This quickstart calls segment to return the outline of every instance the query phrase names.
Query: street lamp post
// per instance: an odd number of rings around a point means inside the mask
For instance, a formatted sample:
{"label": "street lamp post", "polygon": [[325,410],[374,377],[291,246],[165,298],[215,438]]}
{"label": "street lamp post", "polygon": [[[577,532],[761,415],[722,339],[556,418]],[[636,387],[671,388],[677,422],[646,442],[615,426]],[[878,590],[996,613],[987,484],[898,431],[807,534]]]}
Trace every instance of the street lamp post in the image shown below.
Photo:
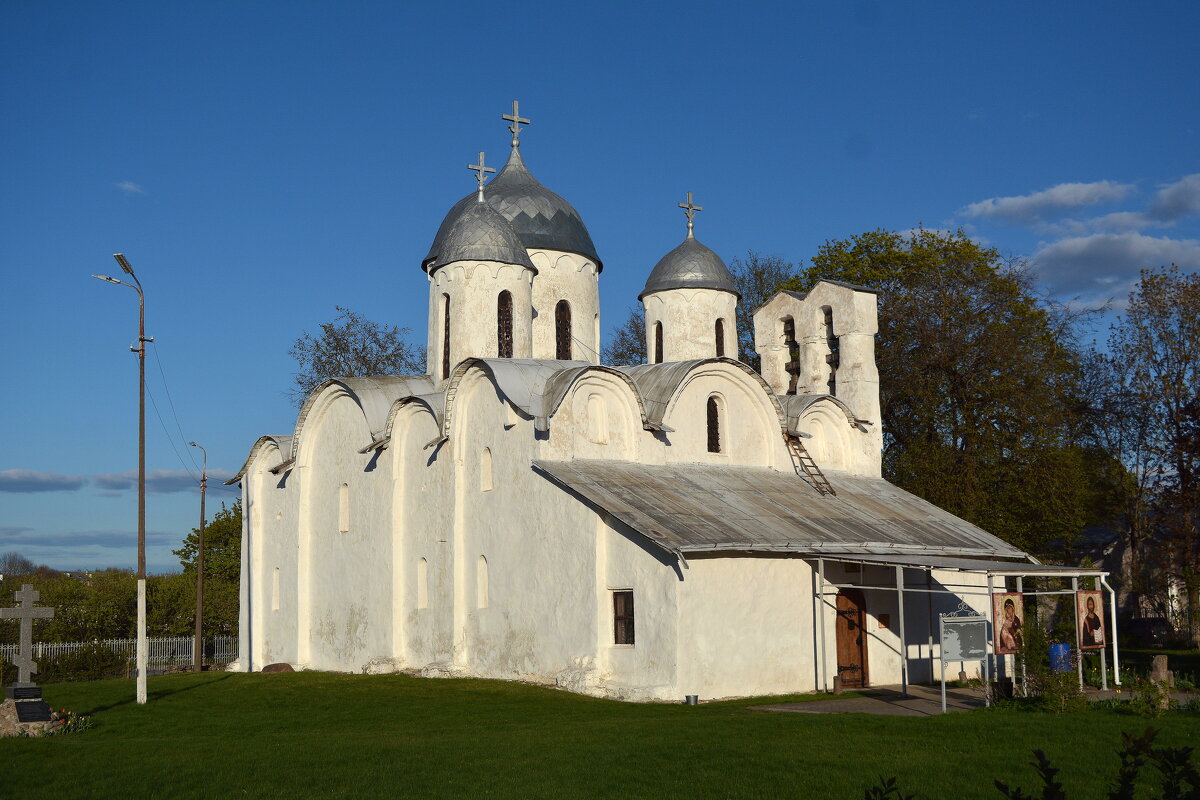
{"label": "street lamp post", "polygon": [[193,441],[189,445],[201,449],[203,456],[202,476],[200,483],[200,520],[196,567],[197,575],[195,625],[195,637],[193,647],[193,667],[195,672],[201,672],[203,667],[203,633],[202,629],[203,613],[204,567],[205,502],[207,475],[207,454],[204,447]]}
{"label": "street lamp post", "polygon": [[113,256],[124,272],[132,278],[133,284],[103,275],[91,276],[112,283],[130,287],[137,292],[139,300],[139,326],[137,346],[130,349],[138,355],[139,369],[138,521],[137,601],[136,678],[136,702],[143,705],[148,701],[146,684],[148,663],[146,597],[145,523],[145,343],[154,339],[145,337],[144,312],[144,295],[140,282],[123,254],[118,253]]}

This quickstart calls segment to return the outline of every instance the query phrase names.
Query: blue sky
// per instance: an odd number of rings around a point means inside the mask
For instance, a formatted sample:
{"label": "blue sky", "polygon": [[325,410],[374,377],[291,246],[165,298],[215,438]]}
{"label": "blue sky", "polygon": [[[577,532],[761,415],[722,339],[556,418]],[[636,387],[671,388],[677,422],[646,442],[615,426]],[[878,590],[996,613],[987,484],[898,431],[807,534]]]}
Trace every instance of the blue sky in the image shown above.
{"label": "blue sky", "polygon": [[[696,235],[728,260],[749,250],[805,261],[823,241],[877,228],[959,227],[1007,253],[1030,258],[1046,291],[1064,300],[1122,299],[1139,268],[1173,262],[1200,269],[1200,56],[1193,40],[1200,18],[1196,3],[691,3],[678,5],[529,3],[45,3],[0,1],[0,139],[6,190],[0,198],[4,391],[0,396],[0,547],[59,568],[131,566],[135,560],[136,378],[136,296],[87,276],[118,271],[110,254],[125,252],[147,288],[148,385],[155,402],[148,411],[150,569],[175,568],[172,550],[198,516],[193,439],[208,447],[211,475],[231,476],[258,435],[292,430],[290,344],[344,306],[424,337],[426,285],[419,264],[445,211],[475,184],[466,166],[481,149],[502,164],[510,138],[500,118],[516,97],[532,121],[521,150],[533,174],[580,210],[605,264],[601,285],[604,331],[622,321],[654,263],[686,232],[677,204],[689,190],[703,208]],[[212,480],[209,509],[233,497]]]}

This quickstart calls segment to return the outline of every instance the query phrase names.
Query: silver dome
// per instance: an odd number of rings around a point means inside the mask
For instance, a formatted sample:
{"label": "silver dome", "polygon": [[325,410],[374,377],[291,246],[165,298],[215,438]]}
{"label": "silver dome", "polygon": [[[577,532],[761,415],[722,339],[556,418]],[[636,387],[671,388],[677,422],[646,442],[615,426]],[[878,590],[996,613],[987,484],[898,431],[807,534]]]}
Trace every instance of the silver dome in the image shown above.
{"label": "silver dome", "polygon": [[645,287],[639,296],[639,300],[651,293],[672,289],[695,288],[715,289],[732,293],[740,298],[732,275],[720,257],[713,251],[690,235],[684,242],[665,255],[654,268],[648,278]]}
{"label": "silver dome", "polygon": [[439,234],[442,240],[434,257],[425,264],[425,270],[431,273],[439,267],[458,261],[490,261],[519,265],[535,269],[522,242],[510,223],[488,203],[479,201],[477,195],[473,193],[467,206],[447,217]]}
{"label": "silver dome", "polygon": [[[526,168],[518,150],[514,148],[505,166],[485,187],[486,203],[509,222],[525,248],[555,250],[579,254],[595,262],[600,272],[602,265],[590,236],[579,214],[567,201],[538,182]],[[432,263],[448,263],[442,254],[450,228],[466,208],[476,202],[478,196],[473,192],[456,203],[445,217],[422,264],[427,271]]]}

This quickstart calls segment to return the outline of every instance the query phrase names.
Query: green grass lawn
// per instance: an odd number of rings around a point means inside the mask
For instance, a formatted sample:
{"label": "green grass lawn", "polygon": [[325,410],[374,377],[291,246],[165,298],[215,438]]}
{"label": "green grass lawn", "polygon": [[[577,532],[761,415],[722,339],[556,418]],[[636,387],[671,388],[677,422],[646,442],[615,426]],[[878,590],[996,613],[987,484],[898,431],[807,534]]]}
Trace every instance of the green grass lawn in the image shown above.
{"label": "green grass lawn", "polygon": [[[45,686],[44,693],[50,704],[93,715],[97,727],[83,733],[39,739],[0,739],[0,798],[171,797],[733,798],[859,798],[878,776],[898,776],[903,786],[923,798],[998,798],[993,778],[1035,789],[1029,751],[1042,747],[1061,769],[1072,800],[1102,797],[1116,767],[1112,754],[1123,731],[1141,731],[1150,723],[1135,716],[1100,710],[1057,716],[1044,713],[990,710],[923,718],[773,713],[749,710],[750,700],[697,706],[618,703],[508,682],[302,673],[277,675],[208,673],[151,678],[149,705],[134,705],[132,681],[118,680]],[[1151,723],[1162,729],[1161,745],[1200,745],[1200,716],[1175,712]]]}

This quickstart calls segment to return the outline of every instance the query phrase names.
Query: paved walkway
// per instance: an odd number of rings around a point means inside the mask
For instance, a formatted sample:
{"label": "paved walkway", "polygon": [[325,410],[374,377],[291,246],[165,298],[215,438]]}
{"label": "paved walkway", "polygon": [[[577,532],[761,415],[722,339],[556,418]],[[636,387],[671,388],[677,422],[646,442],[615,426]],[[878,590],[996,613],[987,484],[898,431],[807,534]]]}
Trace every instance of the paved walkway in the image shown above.
{"label": "paved walkway", "polygon": [[[909,685],[908,696],[902,695],[899,684],[854,691],[865,696],[855,697],[832,696],[827,700],[755,706],[750,708],[756,710],[819,714],[838,713],[858,713],[905,716],[932,716],[941,714],[940,686]],[[964,711],[985,706],[981,689],[964,689],[947,687],[947,712]],[[1119,694],[1112,689],[1103,691],[1089,687],[1085,692],[1089,700],[1094,701],[1116,697],[1133,698],[1129,693]],[[1182,692],[1172,692],[1172,698],[1182,704],[1193,696]]]}
{"label": "paved walkway", "polygon": [[[757,706],[751,707],[756,710],[819,714],[834,713],[858,713],[905,716],[932,716],[941,714],[940,686],[910,686],[908,696],[903,696],[898,685],[856,691],[865,696],[855,697],[833,697],[827,700]],[[981,689],[960,689],[947,687],[947,711],[963,711],[984,706]]]}

